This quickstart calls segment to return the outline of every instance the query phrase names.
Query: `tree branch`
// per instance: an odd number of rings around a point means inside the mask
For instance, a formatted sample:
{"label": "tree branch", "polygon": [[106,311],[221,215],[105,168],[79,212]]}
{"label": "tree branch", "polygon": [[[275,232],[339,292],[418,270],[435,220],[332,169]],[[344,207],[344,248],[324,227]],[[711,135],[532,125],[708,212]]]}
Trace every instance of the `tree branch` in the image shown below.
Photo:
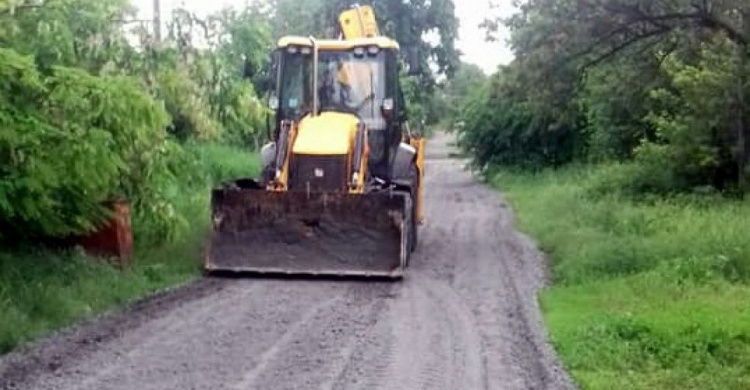
{"label": "tree branch", "polygon": [[701,14],[701,21],[703,26],[707,28],[724,32],[730,40],[742,46],[748,46],[750,43],[750,37],[746,36],[741,32],[736,29],[729,23],[716,16],[706,12]]}
{"label": "tree branch", "polygon": [[595,66],[613,57],[626,49],[639,42],[665,34],[669,32],[669,29],[659,29],[652,31],[637,35],[615,46],[603,54],[592,60],[586,62],[582,67],[584,69]]}

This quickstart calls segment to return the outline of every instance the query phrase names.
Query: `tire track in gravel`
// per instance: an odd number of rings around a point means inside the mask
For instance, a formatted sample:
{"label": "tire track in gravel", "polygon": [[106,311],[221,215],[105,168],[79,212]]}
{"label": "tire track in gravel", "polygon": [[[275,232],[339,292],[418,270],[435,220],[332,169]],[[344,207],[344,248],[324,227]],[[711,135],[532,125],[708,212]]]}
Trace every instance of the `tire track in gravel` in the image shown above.
{"label": "tire track in gravel", "polygon": [[206,279],[73,328],[0,360],[0,389],[111,390],[139,389],[274,390],[458,390],[573,389],[547,341],[536,297],[545,282],[545,260],[529,239],[514,230],[512,213],[502,196],[480,184],[452,154],[449,137],[440,133],[428,143],[425,185],[425,223],[420,232],[420,244],[405,280],[397,283],[332,281],[328,280]]}
{"label": "tire track in gravel", "polygon": [[322,309],[317,309],[289,333],[289,337],[283,337],[268,354],[262,364],[253,369],[235,388],[240,389],[266,389],[270,390],[299,389],[328,389],[348,361],[355,344],[376,322],[384,306],[385,301],[372,297],[391,288],[388,284],[371,286],[355,285],[333,303],[326,304]]}
{"label": "tire track in gravel", "polygon": [[293,337],[297,336],[300,331],[313,320],[316,315],[323,310],[328,309],[333,305],[341,302],[341,297],[337,297],[315,305],[303,315],[301,319],[286,330],[284,335],[262,354],[257,365],[249,372],[243,376],[242,380],[233,386],[235,388],[239,390],[250,389],[260,376],[273,363],[273,359],[282,352],[284,348],[290,348],[291,342]]}

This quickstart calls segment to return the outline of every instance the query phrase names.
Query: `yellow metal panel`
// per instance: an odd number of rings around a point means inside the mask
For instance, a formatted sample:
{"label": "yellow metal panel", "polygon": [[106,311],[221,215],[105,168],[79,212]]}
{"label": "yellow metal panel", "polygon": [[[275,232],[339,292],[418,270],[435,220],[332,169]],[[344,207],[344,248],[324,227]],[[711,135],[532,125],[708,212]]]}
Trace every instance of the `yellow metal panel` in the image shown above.
{"label": "yellow metal panel", "polygon": [[424,222],[423,211],[423,187],[425,156],[425,138],[421,137],[412,138],[410,141],[411,146],[417,150],[417,158],[416,160],[419,178],[417,193],[416,205],[415,206],[417,210],[416,214],[417,216],[417,220],[420,224]]}
{"label": "yellow metal panel", "polygon": [[380,35],[372,7],[368,6],[358,6],[347,11],[342,12],[338,19],[345,39],[366,38],[376,37]]}
{"label": "yellow metal panel", "polygon": [[[348,40],[318,40],[316,41],[320,50],[350,50],[359,47],[377,46],[382,49],[399,49],[399,44],[394,40],[384,37],[376,37],[372,38],[360,38]],[[280,39],[277,44],[278,48],[285,48],[289,46],[301,46],[312,47],[312,42],[310,38],[297,36],[288,36]]]}
{"label": "yellow metal panel", "polygon": [[294,154],[315,155],[348,155],[356,131],[358,120],[354,115],[334,112],[325,112],[315,117],[307,116],[299,123],[297,137],[292,149]]}

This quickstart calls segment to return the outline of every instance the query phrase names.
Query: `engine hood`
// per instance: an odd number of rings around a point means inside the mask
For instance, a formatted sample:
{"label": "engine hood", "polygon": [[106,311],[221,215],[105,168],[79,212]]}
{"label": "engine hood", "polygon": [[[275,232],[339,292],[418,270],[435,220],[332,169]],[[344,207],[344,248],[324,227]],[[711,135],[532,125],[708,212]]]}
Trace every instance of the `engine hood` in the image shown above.
{"label": "engine hood", "polygon": [[344,155],[348,154],[353,143],[359,121],[354,115],[345,113],[335,112],[324,112],[317,116],[308,116],[301,120],[298,126],[297,135],[292,151],[294,154],[313,155]]}

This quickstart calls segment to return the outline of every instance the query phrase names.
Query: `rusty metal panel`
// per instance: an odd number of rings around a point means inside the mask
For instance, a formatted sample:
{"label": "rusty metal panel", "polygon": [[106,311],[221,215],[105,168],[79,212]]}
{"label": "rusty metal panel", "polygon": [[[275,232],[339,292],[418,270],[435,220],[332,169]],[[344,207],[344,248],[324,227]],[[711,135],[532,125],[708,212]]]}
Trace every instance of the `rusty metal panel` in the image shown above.
{"label": "rusty metal panel", "polygon": [[112,212],[111,217],[101,226],[91,233],[84,235],[72,237],[66,240],[68,244],[81,246],[88,254],[113,260],[115,265],[120,268],[126,268],[130,266],[132,262],[133,250],[133,243],[131,223],[131,211],[130,204],[125,201],[118,200],[107,202],[105,206]]}

